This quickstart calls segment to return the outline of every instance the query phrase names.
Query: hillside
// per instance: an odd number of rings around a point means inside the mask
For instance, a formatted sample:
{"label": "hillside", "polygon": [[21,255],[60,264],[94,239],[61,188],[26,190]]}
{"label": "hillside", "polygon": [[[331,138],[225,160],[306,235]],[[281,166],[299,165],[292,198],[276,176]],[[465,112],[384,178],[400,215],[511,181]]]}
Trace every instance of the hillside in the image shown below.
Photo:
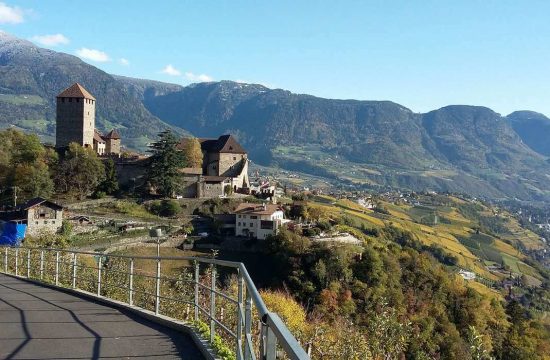
{"label": "hillside", "polygon": [[187,131],[200,137],[216,137],[223,133],[233,133],[249,151],[251,159],[258,164],[330,178],[335,183],[370,189],[388,189],[394,188],[458,192],[496,199],[516,197],[525,200],[550,200],[550,164],[547,137],[550,121],[542,115],[529,112],[517,112],[504,117],[487,108],[470,106],[449,106],[421,115],[391,101],[367,101],[326,99],[258,85],[227,81],[193,84],[185,87],[149,80],[110,75],[73,56],[44,49],[5,33],[0,33],[0,127],[15,126],[38,134],[47,141],[53,141],[55,112],[54,99],[59,91],[74,82],[81,82],[98,100],[97,124],[100,130],[119,129],[127,147],[143,150],[159,131],[169,126],[181,134]]}
{"label": "hillside", "polygon": [[550,156],[550,119],[542,114],[531,111],[517,111],[507,116],[507,118],[510,122],[513,129],[517,132],[524,142],[526,144],[534,150],[546,156]]}
{"label": "hillside", "polygon": [[60,91],[78,81],[98,99],[96,124],[102,131],[118,128],[124,139],[124,144],[130,147],[142,147],[160,131],[170,126],[153,115],[144,107],[139,98],[114,77],[82,61],[74,56],[37,47],[28,41],[16,38],[4,32],[0,32],[0,127],[4,128],[13,125],[25,130],[38,133],[45,140],[52,141],[55,130],[55,97]]}
{"label": "hillside", "polygon": [[[339,199],[325,195],[313,196],[308,203],[309,211],[331,217],[346,217],[348,222],[357,228],[381,230],[389,226],[411,232],[417,241],[428,247],[441,262],[474,272],[486,286],[507,278],[510,270],[516,276],[522,276],[531,284],[540,285],[543,278],[539,271],[527,264],[525,251],[544,251],[545,245],[540,236],[522,227],[509,212],[476,201],[466,200],[451,196],[415,194],[411,197],[407,196],[397,201],[392,201],[382,198],[378,199],[380,211],[365,208],[354,202],[347,199]],[[441,248],[444,257],[433,251],[433,247]]]}
{"label": "hillside", "polygon": [[251,151],[252,159],[264,165],[275,166],[336,179],[360,186],[373,187],[392,187],[460,192],[501,199],[511,195],[528,200],[548,198],[550,186],[546,180],[550,167],[544,155],[536,152],[526,144],[505,118],[487,108],[470,106],[450,106],[424,114],[417,114],[400,105],[387,101],[332,100],[249,84],[222,81],[217,83],[196,84],[178,91],[148,99],[144,104],[152,113],[171,124],[185,128],[198,136],[215,136],[220,133],[231,132]]}

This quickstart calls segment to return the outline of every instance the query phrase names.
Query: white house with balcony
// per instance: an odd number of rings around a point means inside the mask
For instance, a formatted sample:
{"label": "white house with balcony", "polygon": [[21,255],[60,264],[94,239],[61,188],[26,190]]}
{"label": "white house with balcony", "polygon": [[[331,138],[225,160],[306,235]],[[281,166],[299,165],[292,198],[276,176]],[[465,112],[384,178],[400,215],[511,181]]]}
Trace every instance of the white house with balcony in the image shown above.
{"label": "white house with balcony", "polygon": [[251,238],[264,239],[268,236],[277,234],[278,230],[282,224],[287,222],[290,220],[284,219],[284,211],[280,205],[268,204],[242,203],[237,206],[234,212],[235,216],[235,230],[236,236],[242,236]]}

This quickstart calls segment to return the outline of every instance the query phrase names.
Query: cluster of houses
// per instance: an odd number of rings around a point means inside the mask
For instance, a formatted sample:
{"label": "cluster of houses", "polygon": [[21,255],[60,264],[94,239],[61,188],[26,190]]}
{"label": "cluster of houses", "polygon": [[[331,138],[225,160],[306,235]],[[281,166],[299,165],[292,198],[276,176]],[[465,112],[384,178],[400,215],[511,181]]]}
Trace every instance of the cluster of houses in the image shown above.
{"label": "cluster of houses", "polygon": [[[251,238],[265,239],[269,234],[274,234],[285,222],[283,209],[278,205],[274,205],[275,187],[269,181],[258,178],[251,182],[248,175],[249,162],[247,152],[232,135],[223,135],[217,138],[198,138],[203,155],[201,167],[180,169],[182,187],[177,197],[192,198],[217,198],[239,193],[258,197],[271,203],[264,204],[241,203],[227,219],[229,234]],[[106,134],[102,134],[95,126],[96,98],[81,85],[76,82],[56,96],[56,149],[61,150],[65,149],[73,142],[93,149],[99,156],[117,159],[117,170],[120,183],[133,181],[135,186],[136,179],[144,178],[145,171],[149,166],[150,159],[146,157],[127,159],[120,158],[121,150],[121,137],[115,128]],[[0,212],[0,235],[12,239],[58,232],[63,224],[63,207],[47,199],[35,198],[22,205]],[[184,150],[188,138],[183,138],[175,148]],[[76,219],[79,223],[85,220]]]}

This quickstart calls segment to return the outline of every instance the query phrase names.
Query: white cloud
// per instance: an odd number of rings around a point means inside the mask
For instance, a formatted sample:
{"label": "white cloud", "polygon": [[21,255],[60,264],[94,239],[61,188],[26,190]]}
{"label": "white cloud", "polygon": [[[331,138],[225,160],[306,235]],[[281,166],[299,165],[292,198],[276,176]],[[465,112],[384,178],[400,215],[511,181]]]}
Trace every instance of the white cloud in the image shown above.
{"label": "white cloud", "polygon": [[208,82],[213,81],[213,78],[211,76],[204,74],[195,74],[191,72],[186,72],[185,74],[185,78],[190,81],[201,82]]}
{"label": "white cloud", "polygon": [[119,61],[120,64],[126,66],[130,65],[129,64],[129,61],[125,58],[120,58]]}
{"label": "white cloud", "polygon": [[56,46],[62,44],[67,44],[69,43],[69,39],[63,35],[58,33],[59,34],[43,35],[38,35],[31,38],[31,40],[40,44],[47,46]]}
{"label": "white cloud", "polygon": [[181,75],[181,71],[177,69],[170,64],[168,64],[161,72],[168,75],[173,76],[179,76]]}
{"label": "white cloud", "polygon": [[23,14],[23,10],[17,7],[11,7],[4,3],[0,1],[0,24],[18,24],[23,22],[24,20]]}
{"label": "white cloud", "polygon": [[108,55],[104,52],[94,49],[82,48],[78,50],[77,49],[76,54],[81,58],[93,61],[100,62],[106,62],[110,61],[110,59]]}

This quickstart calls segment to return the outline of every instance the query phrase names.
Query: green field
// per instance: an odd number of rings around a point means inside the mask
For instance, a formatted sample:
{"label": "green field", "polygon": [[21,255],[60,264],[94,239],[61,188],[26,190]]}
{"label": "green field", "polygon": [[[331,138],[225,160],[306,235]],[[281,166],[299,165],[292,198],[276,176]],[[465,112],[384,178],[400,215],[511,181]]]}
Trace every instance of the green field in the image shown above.
{"label": "green field", "polygon": [[45,105],[46,101],[39,96],[35,95],[23,94],[19,95],[7,94],[0,94],[0,102],[3,102],[15,105]]}

